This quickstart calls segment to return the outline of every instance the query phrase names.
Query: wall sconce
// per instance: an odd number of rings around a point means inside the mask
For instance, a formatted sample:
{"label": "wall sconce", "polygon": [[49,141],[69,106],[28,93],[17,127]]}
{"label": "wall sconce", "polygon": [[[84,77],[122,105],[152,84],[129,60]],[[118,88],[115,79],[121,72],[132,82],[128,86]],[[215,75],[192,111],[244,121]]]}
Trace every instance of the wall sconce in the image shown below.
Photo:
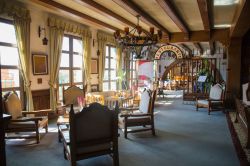
{"label": "wall sconce", "polygon": [[46,30],[44,26],[43,29],[40,25],[38,28],[38,34],[40,39],[42,32],[43,30],[44,32],[44,38],[42,40],[43,45],[47,45],[48,41],[48,39],[46,37]]}

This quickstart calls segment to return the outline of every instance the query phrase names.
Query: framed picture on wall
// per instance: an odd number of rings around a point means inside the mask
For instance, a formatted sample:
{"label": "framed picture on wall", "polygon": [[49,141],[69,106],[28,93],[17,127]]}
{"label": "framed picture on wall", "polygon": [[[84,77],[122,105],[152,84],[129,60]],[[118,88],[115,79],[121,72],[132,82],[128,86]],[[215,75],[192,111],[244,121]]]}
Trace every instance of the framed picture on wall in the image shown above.
{"label": "framed picture on wall", "polygon": [[91,92],[98,92],[99,90],[99,85],[97,84],[92,84],[91,87]]}
{"label": "framed picture on wall", "polygon": [[33,72],[34,75],[47,75],[48,73],[48,59],[46,54],[32,54],[32,58]]}
{"label": "framed picture on wall", "polygon": [[91,74],[98,74],[98,59],[91,59]]}

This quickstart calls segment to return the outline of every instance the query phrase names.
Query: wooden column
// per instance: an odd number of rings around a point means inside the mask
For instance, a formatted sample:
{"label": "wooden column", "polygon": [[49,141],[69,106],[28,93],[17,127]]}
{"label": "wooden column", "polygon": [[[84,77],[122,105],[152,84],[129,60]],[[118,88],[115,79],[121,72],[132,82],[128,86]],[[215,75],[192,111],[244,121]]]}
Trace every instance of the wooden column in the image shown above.
{"label": "wooden column", "polygon": [[[227,90],[226,97],[227,103],[233,103],[234,96],[237,95],[237,97],[240,93],[240,86],[241,88],[240,81],[241,55],[241,43],[242,39],[240,38],[231,38],[231,41],[229,46],[227,50],[228,58],[227,77]],[[233,106],[230,104],[227,105],[231,107]]]}

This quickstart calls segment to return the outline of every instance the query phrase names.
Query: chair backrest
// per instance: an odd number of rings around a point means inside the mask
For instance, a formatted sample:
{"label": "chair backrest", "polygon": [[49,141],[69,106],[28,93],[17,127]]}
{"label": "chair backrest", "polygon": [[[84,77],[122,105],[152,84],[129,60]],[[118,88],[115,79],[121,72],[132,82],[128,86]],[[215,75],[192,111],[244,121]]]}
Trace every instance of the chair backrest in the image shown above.
{"label": "chair backrest", "polygon": [[155,98],[156,100],[157,89],[156,89],[152,91],[151,95],[151,99],[150,106],[149,113],[153,114],[154,112]]}
{"label": "chair backrest", "polygon": [[243,84],[242,87],[242,99],[244,104],[249,105],[250,105],[250,89],[249,91],[250,87],[250,83],[245,83],[247,84]]}
{"label": "chair backrest", "polygon": [[209,95],[209,98],[212,99],[216,100],[220,100],[224,97],[223,94],[224,88],[221,86],[223,85],[221,85],[217,83],[218,84],[216,84],[212,86],[211,87]]}
{"label": "chair backrest", "polygon": [[65,91],[63,88],[63,101],[64,105],[68,105],[72,104],[76,105],[78,104],[77,102],[77,98],[80,97],[85,98],[85,94],[84,89],[82,89],[74,85],[75,86],[68,87]]}
{"label": "chair backrest", "polygon": [[[77,155],[81,153],[88,153],[88,149],[92,154],[96,151],[105,150],[106,148],[106,151],[112,148],[112,146],[117,145],[118,137],[118,111],[109,110],[107,107],[102,105],[98,103],[93,103],[88,106],[90,107],[85,107],[82,111],[78,113],[74,113],[73,106],[71,104],[70,119],[70,139],[71,145],[70,149],[72,155]],[[84,152],[80,152],[84,149]]]}
{"label": "chair backrest", "polygon": [[139,106],[139,110],[144,113],[148,113],[150,109],[151,96],[150,91],[145,89],[142,93],[141,96],[141,98]]}
{"label": "chair backrest", "polygon": [[20,100],[15,92],[11,92],[7,94],[4,97],[4,106],[6,113],[10,114],[11,115],[13,120],[18,118],[21,117],[22,117],[22,105]]}

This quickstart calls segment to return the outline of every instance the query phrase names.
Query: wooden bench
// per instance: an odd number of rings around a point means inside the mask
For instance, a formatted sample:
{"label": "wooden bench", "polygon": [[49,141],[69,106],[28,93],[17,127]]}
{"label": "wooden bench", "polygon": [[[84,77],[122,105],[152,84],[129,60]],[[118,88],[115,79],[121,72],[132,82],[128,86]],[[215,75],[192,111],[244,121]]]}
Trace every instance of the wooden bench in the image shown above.
{"label": "wooden bench", "polygon": [[246,133],[247,140],[246,147],[246,148],[250,148],[250,108],[243,104],[243,102],[237,98],[235,98],[236,108],[236,116],[235,123],[240,122],[241,125]]}

